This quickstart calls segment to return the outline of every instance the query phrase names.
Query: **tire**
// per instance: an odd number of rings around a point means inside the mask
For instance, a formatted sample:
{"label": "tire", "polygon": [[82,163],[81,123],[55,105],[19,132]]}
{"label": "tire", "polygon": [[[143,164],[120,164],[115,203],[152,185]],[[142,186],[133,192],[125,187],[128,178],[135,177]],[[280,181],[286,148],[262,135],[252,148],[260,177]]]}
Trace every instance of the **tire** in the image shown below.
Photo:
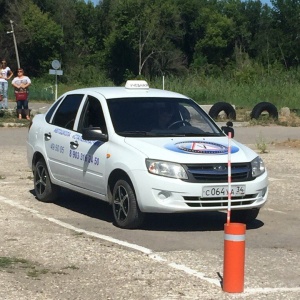
{"label": "tire", "polygon": [[140,227],[144,220],[145,215],[140,210],[137,203],[135,194],[133,189],[130,183],[125,179],[121,179],[116,182],[113,191],[113,212],[116,225],[121,228],[128,229],[134,229]]}
{"label": "tire", "polygon": [[57,199],[59,191],[59,187],[53,184],[52,184],[46,164],[43,159],[41,159],[37,161],[37,162],[34,169],[34,188],[36,196],[36,197],[39,201],[46,202],[53,202]]}
{"label": "tire", "polygon": [[231,212],[232,216],[232,221],[235,222],[244,223],[246,224],[251,222],[255,220],[257,217],[259,213],[259,209],[255,208],[256,209],[240,210],[234,210]]}
{"label": "tire", "polygon": [[272,103],[266,102],[261,102],[256,105],[255,106],[252,111],[250,117],[251,115],[251,119],[259,119],[259,118],[262,113],[262,112],[267,111],[270,117],[277,120],[278,118],[278,111],[276,107]]}
{"label": "tire", "polygon": [[235,120],[236,120],[236,112],[233,106],[230,104],[226,102],[217,102],[210,108],[209,113],[210,117],[214,119],[217,119],[220,112],[224,111],[228,119]]}

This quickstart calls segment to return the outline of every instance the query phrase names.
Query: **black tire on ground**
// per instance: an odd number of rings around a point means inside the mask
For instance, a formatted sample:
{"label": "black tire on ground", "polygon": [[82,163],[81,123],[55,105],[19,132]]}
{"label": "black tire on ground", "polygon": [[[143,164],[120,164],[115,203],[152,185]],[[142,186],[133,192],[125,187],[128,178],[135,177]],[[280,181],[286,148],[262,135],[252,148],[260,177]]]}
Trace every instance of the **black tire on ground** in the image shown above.
{"label": "black tire on ground", "polygon": [[113,191],[113,212],[116,225],[121,228],[128,229],[133,229],[137,228],[141,226],[144,220],[145,214],[140,211],[132,185],[125,179],[121,179],[116,182]]}
{"label": "black tire on ground", "polygon": [[251,222],[255,220],[259,213],[259,209],[257,208],[253,208],[255,209],[241,210],[232,210],[231,213],[231,219],[233,222],[244,223],[246,224]]}
{"label": "black tire on ground", "polygon": [[217,119],[220,112],[224,111],[228,119],[235,120],[236,118],[236,112],[233,106],[230,104],[226,102],[217,102],[211,107],[209,111],[209,115],[214,119]]}
{"label": "black tire on ground", "polygon": [[268,112],[269,116],[270,117],[274,119],[278,119],[278,111],[276,107],[276,106],[269,102],[261,102],[254,106],[254,107],[251,113],[251,119],[259,119],[260,115],[265,111]]}
{"label": "black tire on ground", "polygon": [[43,159],[39,159],[41,160],[38,160],[34,168],[34,188],[36,196],[36,197],[39,201],[46,202],[53,202],[57,199],[59,191],[59,187],[53,184],[52,184],[46,164]]}

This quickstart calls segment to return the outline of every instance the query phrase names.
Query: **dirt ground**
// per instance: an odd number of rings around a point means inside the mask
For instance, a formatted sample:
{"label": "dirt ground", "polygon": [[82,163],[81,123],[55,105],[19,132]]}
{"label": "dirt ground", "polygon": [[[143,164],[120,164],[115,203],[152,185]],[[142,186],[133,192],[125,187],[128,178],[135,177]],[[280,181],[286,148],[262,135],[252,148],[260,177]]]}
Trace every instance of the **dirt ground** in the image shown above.
{"label": "dirt ground", "polygon": [[[276,143],[276,145],[278,148],[283,147],[293,148],[298,149],[300,148],[300,140],[296,140],[297,139],[293,140],[289,140],[281,142]],[[300,132],[300,129],[299,130]]]}

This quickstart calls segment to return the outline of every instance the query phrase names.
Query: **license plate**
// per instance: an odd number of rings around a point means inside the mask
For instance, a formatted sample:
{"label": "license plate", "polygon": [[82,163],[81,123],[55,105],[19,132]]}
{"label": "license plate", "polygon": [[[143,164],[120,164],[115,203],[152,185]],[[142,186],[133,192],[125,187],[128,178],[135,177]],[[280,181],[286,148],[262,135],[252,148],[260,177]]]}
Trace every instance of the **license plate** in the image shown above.
{"label": "license plate", "polygon": [[[202,197],[205,198],[228,197],[228,187],[226,186],[207,186],[203,188],[202,193]],[[231,196],[233,197],[240,196],[244,196],[245,194],[245,185],[237,185],[239,186],[234,185],[236,186],[231,186]]]}

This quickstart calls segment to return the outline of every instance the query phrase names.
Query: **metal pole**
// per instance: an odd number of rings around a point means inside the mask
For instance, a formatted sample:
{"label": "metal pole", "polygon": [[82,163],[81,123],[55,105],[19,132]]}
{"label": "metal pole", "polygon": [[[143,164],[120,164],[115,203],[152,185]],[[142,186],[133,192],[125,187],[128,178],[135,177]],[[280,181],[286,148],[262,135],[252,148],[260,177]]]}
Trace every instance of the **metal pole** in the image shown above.
{"label": "metal pole", "polygon": [[55,70],[55,75],[56,79],[55,86],[55,102],[57,100],[58,90],[57,75],[57,70]]}
{"label": "metal pole", "polygon": [[14,21],[10,20],[12,30],[11,32],[13,35],[13,37],[15,49],[16,56],[18,69],[19,67],[20,69],[20,64],[18,50],[15,36],[14,31],[13,22]]}

